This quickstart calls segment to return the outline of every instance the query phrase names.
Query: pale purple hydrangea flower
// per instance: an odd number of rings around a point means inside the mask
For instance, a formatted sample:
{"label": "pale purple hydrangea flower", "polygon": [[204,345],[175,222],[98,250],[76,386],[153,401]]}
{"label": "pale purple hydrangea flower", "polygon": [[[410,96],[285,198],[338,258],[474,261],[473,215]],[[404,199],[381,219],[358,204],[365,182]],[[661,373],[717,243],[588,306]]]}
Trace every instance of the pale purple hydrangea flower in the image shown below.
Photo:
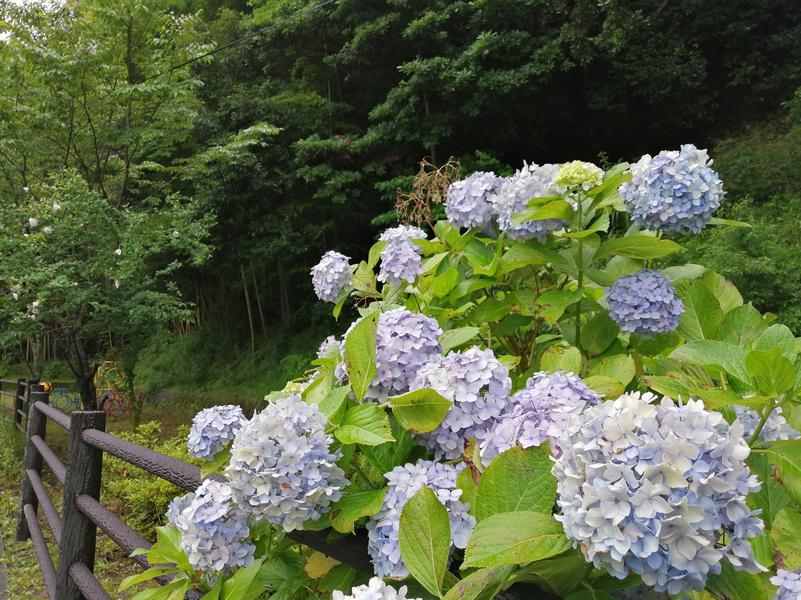
{"label": "pale purple hydrangea flower", "polygon": [[331,600],[422,600],[420,599],[406,598],[407,586],[402,586],[397,590],[385,583],[379,577],[372,577],[368,584],[353,587],[349,596],[338,590],[333,592]]}
{"label": "pale purple hydrangea flower", "polygon": [[559,442],[563,454],[554,460],[553,473],[557,480],[557,502],[564,531],[590,562],[622,580],[632,572],[641,576],[644,583],[658,591],[673,594],[703,589],[709,573],[719,574],[724,557],[738,570],[756,573],[765,569],[756,563],[748,538],[763,535],[763,523],[749,507],[745,498],[760,487],[745,461],[750,452],[739,421],[729,427],[720,413],[706,410],[700,400],[678,405],[666,397],[657,405],[653,394],[632,393],[590,407],[567,425]]}
{"label": "pale purple hydrangea flower", "polygon": [[226,483],[206,479],[195,492],[177,498],[171,503],[167,514],[170,524],[177,528],[181,535],[180,545],[193,567],[213,579],[220,574],[225,574],[250,565],[254,559],[255,546],[248,541],[249,531],[246,515],[233,503],[230,486]]}
{"label": "pale purple hydrangea flower", "polygon": [[770,582],[778,588],[777,593],[774,600],[797,600],[801,599],[801,569],[797,569],[793,571],[789,571],[782,569],[777,569],[777,574],[770,578]]}
{"label": "pale purple hydrangea flower", "polygon": [[225,405],[204,409],[197,413],[193,419],[187,441],[188,451],[193,457],[210,460],[234,439],[235,435],[246,421],[242,408],[235,405]]}
{"label": "pale purple hydrangea flower", "polygon": [[606,290],[609,314],[622,331],[647,336],[674,331],[678,326],[680,317],[685,307],[667,278],[656,270],[642,269],[632,275],[622,277],[612,286]]}
{"label": "pale purple hydrangea flower", "polygon": [[341,498],[343,489],[349,484],[344,473],[336,464],[340,456],[330,451],[331,436],[325,434],[326,419],[316,406],[303,402],[298,395],[292,395],[267,406],[242,427],[231,448],[231,461],[226,470],[236,504],[253,519],[264,519],[289,531],[302,529],[304,522],[317,519],[330,510],[330,505]]}
{"label": "pale purple hydrangea flower", "polygon": [[337,302],[340,295],[351,283],[353,272],[349,262],[350,258],[338,252],[328,251],[321,258],[320,262],[311,269],[313,287],[318,298],[326,302]]}
{"label": "pale purple hydrangea flower", "polygon": [[329,336],[321,343],[317,353],[317,358],[326,358],[339,355],[342,350],[340,341],[336,339],[334,335]]}
{"label": "pale purple hydrangea flower", "polygon": [[417,277],[423,273],[423,265],[419,247],[410,241],[397,241],[388,243],[382,252],[379,273],[377,277],[378,281],[392,285],[398,285],[404,282],[413,283]]}
{"label": "pale purple hydrangea flower", "polygon": [[454,403],[441,424],[434,430],[419,436],[423,445],[433,450],[436,458],[456,459],[462,456],[470,439],[483,440],[487,430],[493,420],[501,414],[509,402],[512,382],[507,369],[495,356],[492,350],[474,347],[462,352],[454,352],[441,359],[436,359],[421,368],[411,386],[412,390],[430,388]]}
{"label": "pale purple hydrangea flower", "polygon": [[[442,331],[436,320],[425,315],[400,308],[380,313],[376,339],[376,375],[370,385],[366,395],[367,400],[383,402],[388,396],[401,394],[409,391],[411,383],[419,370],[433,359],[441,354],[442,349],[439,341]],[[342,348],[342,360],[337,367],[335,373],[339,380],[348,379],[344,366],[344,342]],[[349,333],[360,320],[356,320],[344,335],[345,341]]]}
{"label": "pale purple hydrangea flower", "polygon": [[388,244],[405,241],[406,242],[411,242],[414,240],[422,240],[427,238],[426,233],[422,230],[420,228],[408,225],[400,225],[393,228],[390,228],[386,230],[380,235],[379,240],[387,243]]}
{"label": "pale purple hydrangea flower", "polygon": [[448,221],[457,227],[486,229],[491,227],[497,218],[491,199],[503,180],[492,172],[484,172],[478,171],[463,180],[454,182],[449,186],[446,194],[445,209]]}
{"label": "pale purple hydrangea flower", "polygon": [[[771,413],[765,423],[757,439],[763,442],[775,441],[794,440],[801,438],[801,434],[790,425],[783,415],[781,407],[777,407]],[[758,413],[752,408],[739,405],[733,405],[738,420],[742,423],[745,431],[744,435],[747,439],[752,436],[760,420]]]}
{"label": "pale purple hydrangea flower", "polygon": [[558,165],[547,164],[541,166],[534,164],[525,164],[512,176],[504,179],[501,183],[496,194],[492,199],[493,204],[498,216],[499,229],[512,239],[522,241],[533,239],[544,241],[549,233],[562,229],[565,225],[564,221],[556,219],[545,219],[530,221],[517,225],[512,224],[512,215],[526,210],[531,199],[559,193],[563,190],[554,184],[554,178],[559,169]]}
{"label": "pale purple hydrangea flower", "polygon": [[678,151],[662,151],[656,156],[645,155],[635,164],[631,166],[632,180],[619,187],[621,196],[635,223],[654,231],[667,231],[697,233],[704,228],[720,205],[725,193],[719,175],[710,167],[711,163],[706,150],[700,150],[691,144],[686,144]]}
{"label": "pale purple hydrangea flower", "polygon": [[494,422],[490,430],[480,444],[482,462],[488,466],[500,453],[517,446],[524,448],[539,446],[547,440],[551,442],[550,448],[553,455],[559,456],[558,440],[564,428],[572,417],[580,413],[588,406],[598,404],[601,395],[587,387],[579,377],[569,372],[537,372],[527,381],[526,386],[514,395],[504,411]]}
{"label": "pale purple hydrangea flower", "polygon": [[381,510],[367,523],[368,537],[368,551],[372,559],[375,574],[379,577],[403,578],[409,574],[400,554],[399,541],[400,517],[404,506],[422,487],[429,487],[448,511],[451,531],[451,544],[457,548],[465,548],[475,525],[475,518],[468,513],[469,505],[460,500],[463,491],[456,487],[457,475],[465,467],[463,463],[456,466],[419,459],[414,465],[410,463],[396,467],[385,475],[388,482],[388,487]]}

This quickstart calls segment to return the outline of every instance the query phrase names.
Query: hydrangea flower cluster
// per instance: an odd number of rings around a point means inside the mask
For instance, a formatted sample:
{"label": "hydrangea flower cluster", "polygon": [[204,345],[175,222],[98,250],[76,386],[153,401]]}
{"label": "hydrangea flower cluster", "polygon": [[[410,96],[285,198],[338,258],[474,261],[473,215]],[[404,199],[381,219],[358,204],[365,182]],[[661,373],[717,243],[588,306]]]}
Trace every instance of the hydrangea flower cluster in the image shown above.
{"label": "hydrangea flower cluster", "polygon": [[[390,395],[395,395],[407,392],[418,371],[425,365],[440,356],[442,350],[439,341],[442,331],[436,320],[419,313],[409,311],[403,308],[397,308],[380,314],[378,323],[376,341],[376,374],[366,394],[367,399],[383,402]],[[346,379],[347,375],[344,368],[344,343],[342,349],[343,361],[337,366],[336,375],[340,380]],[[345,334],[345,340],[350,330],[358,323],[357,319]]]}
{"label": "hydrangea flower cluster", "polygon": [[230,463],[226,470],[235,503],[252,518],[264,519],[289,531],[301,528],[304,522],[318,519],[330,509],[330,505],[341,498],[343,489],[349,484],[343,472],[335,463],[339,456],[328,449],[332,438],[325,434],[326,419],[315,406],[304,402],[295,394],[267,406],[242,427],[232,446]]}
{"label": "hydrangea flower cluster", "polygon": [[642,269],[632,275],[623,277],[607,290],[607,299],[610,316],[622,331],[646,336],[673,331],[678,327],[680,317],[684,310],[684,305],[677,297],[674,289],[667,278],[656,270]]}
{"label": "hydrangea flower cluster", "polygon": [[187,441],[188,451],[193,457],[210,460],[232,441],[242,426],[247,421],[240,406],[233,405],[225,405],[204,409],[197,413],[193,419]]}
{"label": "hydrangea flower cluster", "polygon": [[332,600],[422,600],[420,599],[406,598],[407,587],[403,586],[398,590],[384,583],[379,577],[372,577],[368,584],[353,587],[350,596],[336,589],[332,594]]}
{"label": "hydrangea flower cluster", "polygon": [[422,444],[434,450],[436,458],[456,459],[463,455],[468,439],[482,440],[492,420],[500,415],[508,403],[512,382],[507,369],[495,356],[492,350],[474,347],[462,352],[454,352],[443,358],[429,363],[422,367],[412,384],[411,389],[431,388],[454,403],[441,423],[434,431],[420,435]]}
{"label": "hydrangea flower cluster", "polygon": [[563,514],[557,516],[566,534],[581,550],[587,560],[621,579],[633,572],[641,576],[645,585],[673,594],[702,589],[710,573],[720,573],[722,558],[727,558],[736,569],[754,573],[764,569],[755,562],[749,538],[763,534],[763,523],[746,504],[746,495],[759,490],[759,484],[744,461],[750,453],[739,422],[729,426],[720,413],[705,410],[700,400],[677,406],[669,397],[654,405],[655,395],[631,393],[586,409],[580,417],[571,421],[560,439],[562,455],[554,461],[553,472],[557,479],[557,502]]}
{"label": "hydrangea flower cluster", "polygon": [[560,188],[554,183],[554,178],[559,169],[557,165],[547,164],[542,166],[524,163],[523,167],[512,176],[503,180],[492,200],[498,216],[499,227],[509,238],[520,241],[532,239],[544,240],[548,234],[564,227],[565,222],[558,219],[545,219],[530,221],[517,225],[512,225],[512,216],[526,209],[530,200],[536,197],[541,197],[561,192]]}
{"label": "hydrangea flower cluster", "polygon": [[[782,414],[782,407],[777,407],[771,413],[765,423],[758,437],[760,441],[764,442],[790,440],[796,440],[801,438],[801,434],[790,425]],[[745,431],[744,435],[747,439],[751,437],[756,429],[760,420],[758,413],[752,408],[739,405],[734,405],[734,409],[738,420],[742,423]]]}
{"label": "hydrangea flower cluster", "polygon": [[704,228],[720,205],[725,193],[719,176],[710,166],[712,162],[709,158],[706,150],[700,150],[691,144],[686,144],[678,151],[662,151],[656,156],[645,155],[631,167],[632,180],[620,186],[620,194],[634,221],[640,225],[651,230],[698,233]]}
{"label": "hydrangea flower cluster", "polygon": [[241,567],[249,566],[254,560],[255,546],[248,541],[249,531],[246,515],[233,503],[231,489],[226,483],[206,479],[195,492],[175,499],[171,503],[167,513],[168,521],[181,532],[181,547],[196,570],[203,572],[212,579],[221,573],[227,573]]}
{"label": "hydrangea flower cluster", "polygon": [[392,285],[397,285],[404,281],[411,283],[423,272],[421,249],[412,240],[427,238],[426,234],[418,228],[404,225],[386,230],[378,239],[387,243],[381,254],[381,262],[377,280]]}
{"label": "hydrangea flower cluster", "polygon": [[793,571],[789,571],[782,569],[777,569],[777,574],[770,578],[770,582],[779,588],[774,600],[799,600],[801,597],[801,569],[797,569]]}
{"label": "hydrangea flower cluster", "polygon": [[557,186],[572,189],[582,189],[586,191],[601,184],[603,180],[604,171],[593,163],[576,160],[562,165],[561,166],[555,176],[554,182]]}
{"label": "hydrangea flower cluster", "polygon": [[458,548],[465,548],[475,525],[475,518],[468,513],[469,505],[460,501],[462,491],[456,487],[457,476],[464,467],[463,463],[456,467],[452,465],[423,460],[419,460],[415,463],[396,467],[385,475],[388,482],[388,487],[381,510],[368,523],[368,550],[373,562],[375,574],[380,577],[402,578],[409,574],[400,554],[399,541],[400,518],[404,505],[423,487],[429,487],[448,511],[450,524],[452,545]]}
{"label": "hydrangea flower cluster", "polygon": [[526,448],[540,445],[550,438],[551,444],[551,451],[554,456],[559,456],[560,452],[558,440],[570,419],[575,415],[579,414],[588,406],[598,404],[601,395],[587,387],[579,377],[569,372],[537,372],[528,380],[525,387],[513,395],[502,415],[495,420],[490,431],[481,442],[480,451],[482,462],[487,466],[501,453],[515,446]]}
{"label": "hydrangea flower cluster", "polygon": [[476,228],[486,229],[492,226],[496,218],[495,209],[490,200],[502,181],[494,172],[486,172],[478,171],[463,180],[452,183],[447,190],[445,208],[447,218],[455,227]]}
{"label": "hydrangea flower cluster", "polygon": [[353,272],[349,263],[350,258],[336,251],[328,251],[322,257],[320,262],[311,269],[312,281],[315,293],[321,301],[336,303],[343,290],[349,286],[352,280]]}
{"label": "hydrangea flower cluster", "polygon": [[342,349],[341,344],[334,335],[330,335],[320,344],[317,354],[317,358],[325,358],[339,355]]}

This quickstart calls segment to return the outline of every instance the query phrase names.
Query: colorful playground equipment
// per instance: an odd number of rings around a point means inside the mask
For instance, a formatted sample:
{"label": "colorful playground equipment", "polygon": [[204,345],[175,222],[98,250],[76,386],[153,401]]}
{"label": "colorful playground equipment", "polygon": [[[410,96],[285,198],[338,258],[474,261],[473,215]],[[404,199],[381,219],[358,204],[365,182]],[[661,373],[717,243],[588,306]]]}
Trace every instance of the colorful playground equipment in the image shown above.
{"label": "colorful playground equipment", "polygon": [[[105,361],[99,367],[94,379],[97,394],[98,408],[105,411],[109,416],[119,419],[125,419],[130,417],[132,412],[132,405],[126,377],[117,362],[112,361]],[[68,413],[81,408],[81,394],[68,386],[59,385],[55,383],[45,383],[50,391],[50,404],[58,409]],[[141,401],[143,397],[143,392],[139,392],[136,397]]]}

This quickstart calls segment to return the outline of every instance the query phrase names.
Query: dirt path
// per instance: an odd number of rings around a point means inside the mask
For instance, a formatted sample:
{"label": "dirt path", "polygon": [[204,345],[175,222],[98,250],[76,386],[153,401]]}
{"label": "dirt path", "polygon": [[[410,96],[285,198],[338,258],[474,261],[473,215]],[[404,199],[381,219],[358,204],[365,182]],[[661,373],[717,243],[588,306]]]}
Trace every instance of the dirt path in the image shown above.
{"label": "dirt path", "polygon": [[[0,563],[0,600],[8,600],[7,587],[7,581],[5,569],[5,565],[2,563]],[[3,543],[1,538],[0,541],[0,556],[4,555],[3,554]]]}

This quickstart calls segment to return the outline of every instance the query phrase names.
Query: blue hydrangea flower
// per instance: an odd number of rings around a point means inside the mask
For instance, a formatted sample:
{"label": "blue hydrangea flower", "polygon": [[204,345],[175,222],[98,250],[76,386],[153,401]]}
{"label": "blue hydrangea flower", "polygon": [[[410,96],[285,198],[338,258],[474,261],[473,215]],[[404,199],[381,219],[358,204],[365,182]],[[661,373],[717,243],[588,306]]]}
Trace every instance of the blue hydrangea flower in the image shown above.
{"label": "blue hydrangea flower", "polygon": [[739,421],[729,426],[720,413],[706,410],[700,400],[677,406],[669,397],[654,405],[655,395],[633,393],[588,408],[566,426],[559,441],[562,453],[555,461],[552,471],[557,480],[557,502],[564,531],[590,562],[622,580],[632,572],[641,576],[644,583],[658,591],[673,594],[703,589],[709,573],[719,574],[723,557],[737,569],[755,573],[765,569],[756,563],[748,538],[763,535],[763,523],[745,502],[748,494],[760,490],[745,461],[750,452]]}
{"label": "blue hydrangea flower", "polygon": [[205,573],[210,579],[249,565],[254,561],[255,546],[248,541],[249,533],[246,516],[232,501],[231,489],[228,484],[206,479],[196,491],[176,499],[171,504],[167,514],[170,524],[177,528],[181,534],[180,545],[194,568]]}
{"label": "blue hydrangea flower", "polygon": [[405,578],[409,573],[401,557],[399,546],[399,525],[401,513],[405,503],[423,487],[429,487],[448,511],[450,524],[452,545],[457,548],[465,548],[475,525],[475,518],[468,513],[469,505],[460,501],[462,491],[456,487],[457,476],[464,467],[463,463],[457,466],[418,459],[417,463],[398,466],[385,475],[388,482],[388,487],[381,510],[367,523],[368,537],[368,551],[372,559],[375,574],[379,577]]}
{"label": "blue hydrangea flower", "polygon": [[686,144],[678,151],[662,151],[655,157],[645,155],[631,167],[632,180],[620,186],[620,194],[634,221],[640,225],[653,231],[667,231],[697,233],[704,228],[720,205],[725,193],[719,175],[710,167],[711,163],[706,150],[700,150],[691,144]]}
{"label": "blue hydrangea flower", "polygon": [[495,208],[490,200],[503,180],[491,172],[479,172],[474,173],[465,179],[452,183],[447,190],[445,208],[447,218],[455,227],[476,228],[487,229],[493,225],[496,219]]}
{"label": "blue hydrangea flower", "polygon": [[789,571],[782,569],[777,569],[777,574],[770,578],[770,582],[778,588],[777,593],[774,600],[799,600],[801,597],[801,569],[797,569],[793,571]]}
{"label": "blue hydrangea flower", "polygon": [[372,577],[368,584],[353,587],[349,596],[338,590],[334,591],[332,595],[332,600],[422,600],[420,599],[406,598],[407,586],[402,586],[398,590],[384,583],[379,577]]}
{"label": "blue hydrangea flower", "polygon": [[433,431],[420,435],[422,444],[434,450],[435,458],[455,459],[462,456],[470,439],[482,440],[492,420],[500,415],[508,403],[512,385],[507,368],[496,358],[492,350],[474,347],[462,352],[454,352],[440,360],[435,360],[423,366],[412,384],[411,389],[431,388],[454,403],[441,424]]}
{"label": "blue hydrangea flower", "polygon": [[348,287],[352,280],[353,272],[349,263],[349,257],[334,251],[328,251],[322,257],[319,263],[311,269],[313,287],[318,298],[323,301],[335,303],[344,289]]}
{"label": "blue hydrangea flower", "polygon": [[[790,425],[783,415],[781,407],[777,407],[771,413],[765,423],[758,437],[758,440],[764,442],[790,440],[796,440],[801,438],[801,434]],[[739,405],[733,405],[738,420],[742,423],[745,431],[744,436],[747,440],[752,436],[758,425],[760,418],[757,412],[751,408]]]}
{"label": "blue hydrangea flower", "polygon": [[[376,374],[366,394],[366,399],[382,402],[389,396],[404,393],[410,391],[410,385],[419,370],[433,359],[440,356],[442,350],[439,341],[442,331],[436,320],[425,315],[401,308],[397,308],[380,314],[378,323],[376,341]],[[344,366],[344,342],[342,348],[342,359],[335,372],[339,380],[347,380],[347,375]],[[344,340],[358,321],[353,323],[345,334]]]}
{"label": "blue hydrangea flower", "polygon": [[554,456],[559,456],[558,439],[566,425],[572,417],[580,413],[588,406],[597,404],[602,396],[590,389],[575,374],[568,372],[537,372],[527,381],[526,386],[515,394],[502,414],[494,420],[492,427],[480,444],[481,460],[487,466],[501,453],[515,446],[526,448],[540,445],[548,439],[551,443],[551,451]]}
{"label": "blue hydrangea flower", "polygon": [[330,505],[341,498],[343,489],[349,484],[343,472],[336,464],[340,454],[330,452],[331,436],[325,435],[326,419],[316,406],[305,403],[295,394],[267,406],[242,427],[232,446],[230,463],[226,471],[232,490],[234,502],[253,519],[264,519],[289,531],[302,529],[304,522],[317,519],[330,510]]}
{"label": "blue hydrangea flower", "polygon": [[491,199],[498,217],[499,229],[512,239],[522,241],[533,239],[544,241],[549,233],[562,229],[565,225],[564,221],[556,219],[545,219],[530,221],[517,225],[512,225],[512,216],[526,209],[530,200],[534,198],[559,193],[563,190],[554,183],[554,178],[559,169],[558,165],[547,164],[542,166],[524,163],[523,167],[512,176],[504,179],[501,183],[495,196]]}
{"label": "blue hydrangea flower", "polygon": [[233,405],[225,405],[204,409],[197,413],[193,419],[187,442],[189,453],[195,457],[210,460],[234,439],[235,435],[246,421],[241,407]]}
{"label": "blue hydrangea flower", "polygon": [[673,331],[678,327],[680,317],[684,310],[684,305],[677,297],[674,289],[667,278],[657,270],[642,269],[633,275],[621,277],[614,285],[607,289],[607,300],[610,316],[622,331],[634,333],[646,336]]}

